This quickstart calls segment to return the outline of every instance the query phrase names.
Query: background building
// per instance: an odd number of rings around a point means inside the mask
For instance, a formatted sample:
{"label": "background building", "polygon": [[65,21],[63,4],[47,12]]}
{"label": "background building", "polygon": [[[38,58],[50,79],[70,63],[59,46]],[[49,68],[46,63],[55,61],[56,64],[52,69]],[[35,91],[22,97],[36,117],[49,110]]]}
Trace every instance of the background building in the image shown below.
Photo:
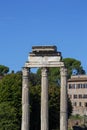
{"label": "background building", "polygon": [[68,94],[70,99],[72,103],[73,109],[73,113],[71,114],[76,115],[76,114],[83,115],[87,115],[87,75],[74,75],[70,77],[72,78],[68,80]]}

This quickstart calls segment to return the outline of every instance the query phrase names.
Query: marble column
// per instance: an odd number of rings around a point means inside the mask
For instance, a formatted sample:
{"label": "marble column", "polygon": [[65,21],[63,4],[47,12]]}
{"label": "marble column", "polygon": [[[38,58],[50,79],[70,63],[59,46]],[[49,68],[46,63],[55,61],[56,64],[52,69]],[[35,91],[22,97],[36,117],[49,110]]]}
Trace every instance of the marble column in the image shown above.
{"label": "marble column", "polygon": [[67,68],[66,70],[63,66],[60,70],[61,72],[61,90],[60,103],[60,130],[68,130],[68,124],[67,111]]}
{"label": "marble column", "polygon": [[41,79],[41,130],[48,130],[49,129],[48,126],[49,126],[48,119],[48,79],[47,68],[42,68],[41,71],[42,76]]}
{"label": "marble column", "polygon": [[24,67],[22,71],[22,75],[23,73],[22,78],[22,121],[21,130],[29,130],[29,115],[30,117],[29,112],[29,68],[25,67]]}

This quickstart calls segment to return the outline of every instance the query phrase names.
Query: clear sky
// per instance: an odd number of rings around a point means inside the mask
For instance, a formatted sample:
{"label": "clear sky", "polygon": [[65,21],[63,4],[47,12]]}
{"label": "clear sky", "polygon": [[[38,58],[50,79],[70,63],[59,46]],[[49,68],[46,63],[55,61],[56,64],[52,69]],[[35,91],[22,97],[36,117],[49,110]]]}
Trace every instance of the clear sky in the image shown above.
{"label": "clear sky", "polygon": [[39,45],[56,45],[59,51],[63,52],[62,53],[63,58],[74,58],[81,61],[83,67],[86,71],[87,73],[87,0],[42,0],[44,1],[38,0],[0,0],[0,64],[3,65],[7,66],[11,69],[9,70],[19,71],[24,65],[25,61],[27,61],[28,55],[32,48],[32,46]]}

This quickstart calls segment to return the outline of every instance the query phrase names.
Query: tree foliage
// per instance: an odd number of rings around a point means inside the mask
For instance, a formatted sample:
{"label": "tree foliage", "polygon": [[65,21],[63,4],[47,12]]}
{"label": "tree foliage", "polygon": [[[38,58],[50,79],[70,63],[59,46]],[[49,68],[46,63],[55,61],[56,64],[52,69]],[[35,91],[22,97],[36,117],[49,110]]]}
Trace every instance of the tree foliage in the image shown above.
{"label": "tree foliage", "polygon": [[40,103],[41,99],[40,96],[41,98],[41,88],[38,84],[38,86],[31,86],[30,89],[30,130],[40,130],[40,107],[41,101]]}
{"label": "tree foliage", "polygon": [[[58,84],[57,80],[60,76],[60,73],[58,68],[52,69],[54,68],[50,68],[48,72],[49,80],[49,95],[48,93],[49,97],[49,130],[56,129],[60,128],[59,127],[59,123],[60,121],[59,122],[60,117],[59,119],[60,113],[60,84]],[[31,106],[31,119],[30,130],[40,130],[40,103],[41,89],[40,85],[38,86],[32,86],[30,89]],[[70,116],[72,112],[72,108],[70,100],[68,98],[68,117]],[[38,74],[40,77],[41,73],[41,71],[40,68],[37,72],[37,76]],[[34,78],[32,74],[32,82]]]}
{"label": "tree foliage", "polygon": [[72,70],[75,69],[77,70],[78,74],[85,74],[85,71],[82,66],[80,61],[73,58],[67,58],[63,59],[64,62],[66,67],[68,70],[68,77],[69,79],[72,73]]}
{"label": "tree foliage", "polygon": [[7,66],[1,65],[0,66],[0,75],[4,75],[8,73],[9,72],[9,68]]}
{"label": "tree foliage", "polygon": [[0,130],[6,130],[4,129],[9,130],[7,129],[12,130],[19,130],[21,126],[21,85],[22,87],[21,82],[21,75],[17,74],[9,74],[5,76],[0,82]]}
{"label": "tree foliage", "polygon": [[53,86],[49,86],[49,130],[50,130],[59,128],[60,119],[59,121],[60,117],[60,91],[59,87]]}

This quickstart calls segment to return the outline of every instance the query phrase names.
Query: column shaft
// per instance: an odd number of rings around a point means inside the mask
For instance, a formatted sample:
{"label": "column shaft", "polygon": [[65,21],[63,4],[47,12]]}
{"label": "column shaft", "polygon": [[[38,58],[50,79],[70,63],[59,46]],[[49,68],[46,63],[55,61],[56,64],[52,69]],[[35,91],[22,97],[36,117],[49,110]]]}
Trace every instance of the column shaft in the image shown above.
{"label": "column shaft", "polygon": [[24,67],[22,73],[23,71],[22,82],[22,123],[21,130],[29,130],[29,69]]}
{"label": "column shaft", "polygon": [[60,103],[60,130],[68,130],[67,123],[67,70],[65,68],[61,68],[61,90]]}
{"label": "column shaft", "polygon": [[42,68],[42,72],[41,85],[41,130],[48,130],[48,81],[47,68]]}

